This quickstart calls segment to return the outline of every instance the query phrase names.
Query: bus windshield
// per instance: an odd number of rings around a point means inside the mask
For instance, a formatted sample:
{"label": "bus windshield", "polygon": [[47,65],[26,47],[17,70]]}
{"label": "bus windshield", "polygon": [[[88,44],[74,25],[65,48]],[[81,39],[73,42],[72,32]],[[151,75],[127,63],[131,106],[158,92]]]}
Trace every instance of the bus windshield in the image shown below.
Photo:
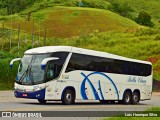
{"label": "bus windshield", "polygon": [[35,83],[34,84],[42,82],[44,78],[44,70],[42,70],[40,65],[42,61],[46,58],[50,56],[49,54],[37,54],[35,55],[24,55],[19,66],[18,70],[17,79],[16,77],[16,82],[18,82],[22,84],[31,84]]}

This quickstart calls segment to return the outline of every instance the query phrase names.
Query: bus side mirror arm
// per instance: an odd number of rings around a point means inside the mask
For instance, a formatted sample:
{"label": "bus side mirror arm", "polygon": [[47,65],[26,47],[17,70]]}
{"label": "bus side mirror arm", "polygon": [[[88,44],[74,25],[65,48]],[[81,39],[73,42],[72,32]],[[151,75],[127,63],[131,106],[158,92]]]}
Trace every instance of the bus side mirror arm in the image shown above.
{"label": "bus side mirror arm", "polygon": [[13,59],[10,63],[10,69],[12,69],[13,65],[14,62],[19,61],[22,59],[20,58],[17,58]]}
{"label": "bus side mirror arm", "polygon": [[44,70],[46,66],[47,62],[48,62],[52,60],[58,60],[60,58],[55,57],[51,57],[49,58],[45,58],[41,63],[41,69]]}

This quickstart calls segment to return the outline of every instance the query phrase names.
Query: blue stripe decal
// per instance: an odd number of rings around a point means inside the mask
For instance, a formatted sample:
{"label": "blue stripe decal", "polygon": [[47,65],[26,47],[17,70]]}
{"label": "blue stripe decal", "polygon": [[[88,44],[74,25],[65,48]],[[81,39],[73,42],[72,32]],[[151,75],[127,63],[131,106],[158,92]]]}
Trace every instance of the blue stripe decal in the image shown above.
{"label": "blue stripe decal", "polygon": [[[86,83],[86,79],[88,81],[89,85],[90,85],[93,92],[94,98],[97,100],[99,100],[99,97],[97,93],[98,93],[93,85],[86,75],[83,73],[80,74],[83,75],[85,79],[84,83]],[[85,85],[84,86],[85,88]],[[84,89],[84,88],[83,87],[83,89]],[[88,99],[88,98],[87,97],[87,99]]]}
{"label": "blue stripe decal", "polygon": [[103,101],[104,99],[104,98],[101,87],[100,83],[100,79],[98,82],[100,94]]}
{"label": "blue stripe decal", "polygon": [[[81,89],[81,95],[83,99],[88,99],[88,98],[85,91],[85,85],[86,81],[88,81],[90,86],[91,86],[92,90],[96,100],[99,99],[98,93],[97,93],[95,88],[91,82],[88,77],[95,74],[101,75],[107,78],[107,80],[109,80],[112,84],[116,92],[116,94],[119,101],[119,95],[118,90],[115,84],[111,78],[105,74],[100,72],[93,72],[87,75],[87,76],[83,73],[81,71],[81,74],[84,78],[83,82],[82,80]],[[102,97],[104,95],[100,93]]]}
{"label": "blue stripe decal", "polygon": [[[85,78],[82,82],[81,87],[81,95],[83,99],[87,100],[88,98],[86,94],[85,89],[86,77]],[[80,74],[83,76],[83,73]]]}

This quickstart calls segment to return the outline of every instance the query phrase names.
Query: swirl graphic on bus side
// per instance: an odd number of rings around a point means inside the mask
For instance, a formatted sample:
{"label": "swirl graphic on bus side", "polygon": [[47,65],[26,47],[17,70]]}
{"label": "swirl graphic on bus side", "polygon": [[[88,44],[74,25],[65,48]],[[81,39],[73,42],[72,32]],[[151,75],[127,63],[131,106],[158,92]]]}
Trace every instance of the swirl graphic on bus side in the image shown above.
{"label": "swirl graphic on bus side", "polygon": [[[85,91],[85,86],[86,82],[88,82],[92,90],[95,100],[100,100],[100,98],[97,91],[96,90],[94,86],[90,80],[89,78],[91,75],[95,75],[95,74],[103,76],[107,79],[105,80],[109,80],[113,86],[116,92],[117,98],[119,101],[119,95],[118,90],[115,84],[111,78],[105,74],[100,72],[93,72],[87,75],[85,75],[82,71],[81,74],[84,78],[83,82],[82,80],[81,89],[81,95],[83,99],[87,100],[88,98]],[[100,83],[100,79],[98,82],[98,85],[101,97],[101,100],[104,100],[104,98],[101,87]]]}

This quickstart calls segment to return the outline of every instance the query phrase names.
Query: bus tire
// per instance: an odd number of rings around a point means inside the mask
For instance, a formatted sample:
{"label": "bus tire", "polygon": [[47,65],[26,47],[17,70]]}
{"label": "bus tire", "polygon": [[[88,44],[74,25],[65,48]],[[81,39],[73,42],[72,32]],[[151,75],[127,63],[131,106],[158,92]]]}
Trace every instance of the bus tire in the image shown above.
{"label": "bus tire", "polygon": [[46,100],[38,99],[39,103],[44,104],[47,102]]}
{"label": "bus tire", "polygon": [[71,91],[73,90],[68,89],[66,90],[65,91],[63,95],[62,102],[62,103],[66,105],[69,105],[74,103],[75,101],[74,92]]}
{"label": "bus tire", "polygon": [[127,91],[126,91],[123,96],[123,100],[122,100],[124,105],[125,103],[126,105],[131,103],[132,99],[131,92]]}
{"label": "bus tire", "polygon": [[137,104],[139,102],[140,98],[140,96],[138,92],[133,92],[132,99],[132,104]]}

